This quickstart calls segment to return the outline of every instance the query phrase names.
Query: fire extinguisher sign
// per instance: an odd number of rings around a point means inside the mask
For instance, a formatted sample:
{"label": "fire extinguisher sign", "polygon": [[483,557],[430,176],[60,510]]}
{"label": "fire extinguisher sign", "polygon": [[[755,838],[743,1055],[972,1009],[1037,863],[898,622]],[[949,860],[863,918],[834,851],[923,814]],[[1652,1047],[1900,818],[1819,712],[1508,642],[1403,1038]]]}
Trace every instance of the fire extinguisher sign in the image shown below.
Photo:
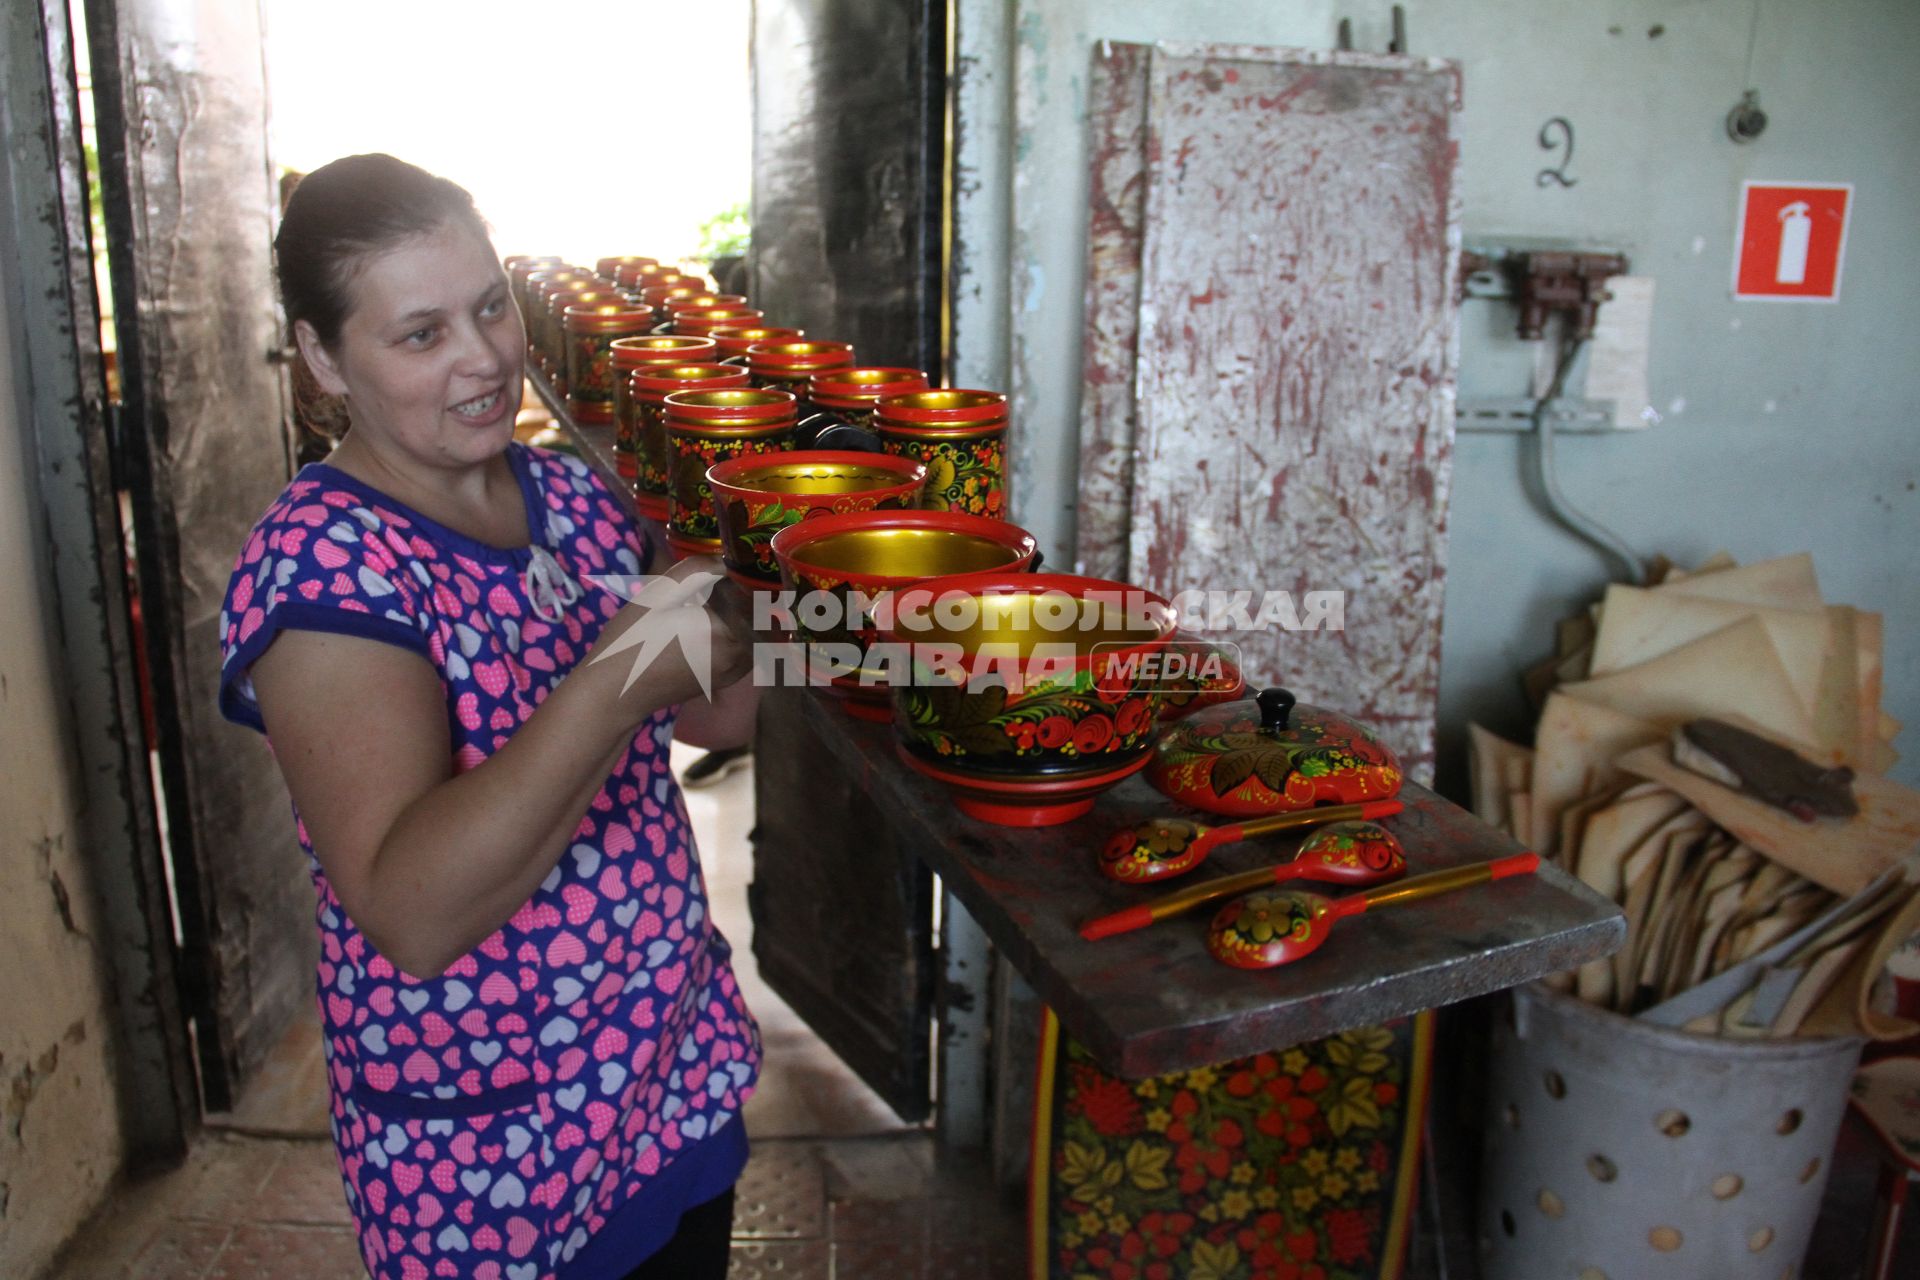
{"label": "fire extinguisher sign", "polygon": [[1838,298],[1853,185],[1746,181],[1743,186],[1735,243],[1733,292],[1735,299],[1836,302]]}

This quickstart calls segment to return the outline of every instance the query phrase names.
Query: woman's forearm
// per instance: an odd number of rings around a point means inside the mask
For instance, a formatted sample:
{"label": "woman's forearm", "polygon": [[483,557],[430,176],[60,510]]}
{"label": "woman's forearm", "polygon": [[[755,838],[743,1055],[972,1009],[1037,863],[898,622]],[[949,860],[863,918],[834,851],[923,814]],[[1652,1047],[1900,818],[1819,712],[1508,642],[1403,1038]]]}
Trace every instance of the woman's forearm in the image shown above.
{"label": "woman's forearm", "polygon": [[675,659],[657,663],[623,690],[625,662],[583,663],[569,674],[500,749],[472,769],[431,788],[400,813],[381,842],[369,872],[369,900],[380,904],[385,939],[374,939],[391,960],[416,976],[436,975],[506,922],[530,897],[568,848],[593,798],[620,760],[648,715],[685,697],[685,664]]}
{"label": "woman's forearm", "polygon": [[374,940],[394,963],[415,976],[436,976],[507,921],[529,899],[566,850],[593,798],[629,747],[631,731],[610,748],[591,735],[579,733],[561,717],[536,713],[499,751],[474,768],[431,789],[398,816],[376,854],[368,876],[370,895],[381,907],[384,940]]}

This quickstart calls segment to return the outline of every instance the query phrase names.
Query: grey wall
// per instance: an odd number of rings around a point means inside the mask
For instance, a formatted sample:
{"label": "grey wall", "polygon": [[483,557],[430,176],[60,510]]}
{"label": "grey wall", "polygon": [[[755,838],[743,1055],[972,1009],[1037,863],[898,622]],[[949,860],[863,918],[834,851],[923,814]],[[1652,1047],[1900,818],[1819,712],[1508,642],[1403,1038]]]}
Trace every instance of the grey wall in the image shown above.
{"label": "grey wall", "polygon": [[[1920,48],[1920,7],[1909,0],[1708,0],[1541,4],[1524,0],[1407,0],[1411,52],[1458,58],[1465,80],[1461,173],[1466,237],[1543,236],[1614,245],[1656,282],[1649,398],[1664,419],[1648,431],[1567,440],[1560,449],[1562,484],[1572,500],[1641,550],[1696,560],[1723,546],[1744,561],[1809,548],[1828,598],[1887,613],[1886,708],[1900,721],[1920,721],[1920,596],[1903,571],[1920,539],[1920,453],[1914,411],[1920,400],[1920,299],[1911,262],[1920,246],[1920,96],[1912,91]],[[959,0],[960,119],[955,378],[966,385],[1009,386],[1015,394],[1016,513],[1050,548],[1071,546],[1080,357],[1086,178],[1085,79],[1094,40],[1198,40],[1330,48],[1340,14],[1351,14],[1359,47],[1385,48],[1387,3],[1252,5],[1176,0]],[[1598,595],[1608,568],[1531,505],[1519,439],[1463,433],[1457,443],[1441,699],[1443,756],[1457,755],[1469,717],[1519,735],[1529,728],[1515,673],[1548,647],[1552,620]],[[1736,199],[1743,178],[1853,182],[1857,188],[1840,304],[1735,303],[1728,298]],[[1515,354],[1478,303],[1463,318],[1462,392],[1496,390]],[[1538,187],[1537,130],[1552,115],[1567,115],[1577,130],[1572,189]],[[1751,79],[1772,122],[1761,141],[1741,148],[1726,139],[1721,121]],[[1905,734],[1898,778],[1920,782],[1920,736]]]}

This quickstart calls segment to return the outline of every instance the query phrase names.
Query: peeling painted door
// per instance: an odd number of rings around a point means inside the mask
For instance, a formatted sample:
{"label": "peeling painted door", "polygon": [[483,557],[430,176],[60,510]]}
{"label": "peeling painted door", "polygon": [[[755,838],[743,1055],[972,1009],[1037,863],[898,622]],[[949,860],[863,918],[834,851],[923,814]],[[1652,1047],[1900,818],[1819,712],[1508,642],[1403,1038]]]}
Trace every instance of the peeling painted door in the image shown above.
{"label": "peeling painted door", "polygon": [[312,991],[312,896],[278,771],[257,735],[224,723],[217,710],[218,614],[233,560],[249,528],[290,476],[290,441],[275,353],[280,345],[269,260],[276,189],[268,158],[261,21],[255,4],[186,0],[93,0],[87,7],[122,379],[123,427],[115,459],[132,502],[168,830],[181,918],[183,1004],[194,1023],[205,1104],[222,1111]]}
{"label": "peeling painted door", "polygon": [[1305,620],[1307,591],[1342,592],[1344,630],[1221,632],[1240,644],[1250,680],[1287,684],[1304,701],[1338,708],[1373,724],[1417,776],[1429,776],[1433,759],[1457,353],[1458,198],[1455,189],[1459,68],[1437,59],[1203,45],[1114,45],[1094,53],[1090,247],[1077,558],[1081,564],[1169,594],[1183,589],[1245,591],[1248,618],[1257,618],[1263,593],[1286,591]]}

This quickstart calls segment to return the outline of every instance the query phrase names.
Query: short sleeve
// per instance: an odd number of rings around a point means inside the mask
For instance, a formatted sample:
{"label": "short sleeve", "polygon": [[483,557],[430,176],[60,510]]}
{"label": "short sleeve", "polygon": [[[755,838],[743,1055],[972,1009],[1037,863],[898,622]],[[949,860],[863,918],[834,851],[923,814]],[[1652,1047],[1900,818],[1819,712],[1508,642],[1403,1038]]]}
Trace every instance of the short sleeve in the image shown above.
{"label": "short sleeve", "polygon": [[293,629],[357,636],[411,649],[432,661],[431,577],[422,559],[433,555],[431,545],[413,535],[405,519],[349,491],[297,478],[252,530],[236,561],[218,621],[223,652],[218,701],[223,716],[236,723],[265,732],[248,669],[283,631]]}

